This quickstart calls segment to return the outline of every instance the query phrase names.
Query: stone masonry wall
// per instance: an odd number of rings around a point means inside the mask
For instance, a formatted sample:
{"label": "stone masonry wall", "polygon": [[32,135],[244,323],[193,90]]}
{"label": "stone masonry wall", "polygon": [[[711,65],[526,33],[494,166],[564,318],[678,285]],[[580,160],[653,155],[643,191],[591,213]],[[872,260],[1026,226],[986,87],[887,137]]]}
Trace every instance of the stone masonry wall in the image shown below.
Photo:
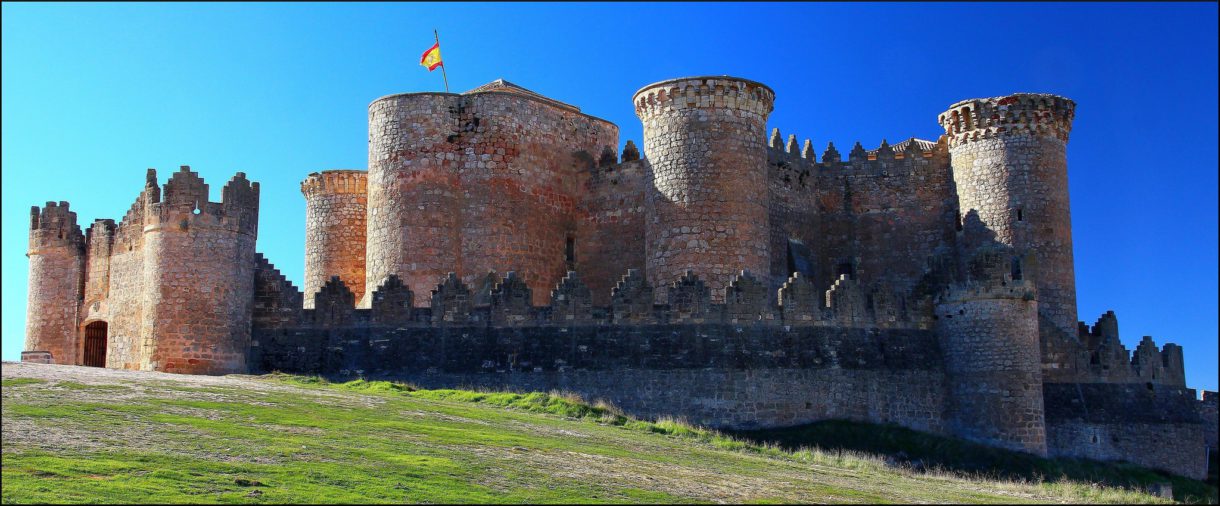
{"label": "stone masonry wall", "polygon": [[1143,466],[1160,469],[1196,479],[1203,479],[1206,472],[1205,427],[1198,415],[1194,390],[1166,385],[1078,383],[1046,383],[1043,387],[1045,400],[1048,447],[1051,455],[1089,458],[1101,460],[1124,460]]}
{"label": "stone masonry wall", "polygon": [[108,263],[108,285],[105,298],[90,301],[85,308],[82,323],[86,324],[97,321],[105,321],[107,325],[107,367],[138,370],[146,364],[151,347],[146,349],[143,339],[144,249],[144,215],[146,201],[159,201],[160,189],[156,183],[156,173],[150,169],[148,176],[151,180],[116,227]]}
{"label": "stone masonry wall", "polygon": [[76,213],[71,211],[67,202],[48,202],[41,209],[36,206],[31,209],[28,257],[30,269],[26,330],[25,351],[49,352],[54,364],[77,364],[76,318],[83,291],[84,251],[84,237],[76,221]]}
{"label": "stone masonry wall", "polygon": [[317,293],[331,276],[339,276],[360,301],[365,291],[367,180],[365,172],[356,170],[330,170],[311,174],[300,185],[306,200],[306,220],[304,303],[306,308],[313,308],[313,294]]}
{"label": "stone masonry wall", "polygon": [[428,388],[480,387],[530,391],[567,390],[610,401],[632,413],[643,417],[682,416],[696,423],[735,428],[784,426],[834,418],[898,424],[924,431],[940,432],[945,389],[934,337],[926,330],[878,330],[819,327],[775,327],[723,325],[672,325],[500,328],[480,326],[422,327],[411,324],[387,327],[359,323],[368,316],[357,314],[345,329],[310,326],[255,331],[263,353],[261,369],[305,373],[350,374],[407,380]]}
{"label": "stone masonry wall", "polygon": [[409,94],[384,97],[370,104],[369,215],[366,286],[378,286],[392,273],[411,286],[428,286],[448,272],[455,272],[469,284],[492,270],[514,270],[533,290],[534,303],[543,304],[550,298],[546,288],[555,285],[566,271],[565,251],[568,238],[577,228],[579,198],[584,174],[603,149],[617,146],[618,127],[569,106],[512,93],[490,91],[464,94]]}
{"label": "stone masonry wall", "polygon": [[1218,439],[1220,439],[1220,394],[1214,391],[1204,391],[1202,394],[1202,399],[1197,406],[1204,428],[1205,444],[1214,455],[1218,450]]}
{"label": "stone masonry wall", "polygon": [[819,160],[808,140],[805,149],[797,152],[796,136],[790,136],[785,148],[776,130],[769,153],[771,176],[771,284],[777,286],[791,274],[788,270],[788,240],[801,240],[811,256],[811,280],[818,289],[825,289],[844,273],[867,285],[879,285],[896,294],[910,294],[928,272],[930,259],[955,247],[955,212],[957,205],[946,146],[911,139],[895,149],[885,144],[870,153],[857,143],[845,162],[832,143]]}
{"label": "stone masonry wall", "polygon": [[769,272],[768,192],[765,141],[766,120],[774,105],[774,91],[756,82],[729,77],[697,77],[665,81],[642,88],[633,98],[636,113],[643,123],[645,153],[653,170],[654,186],[647,199],[646,252],[648,282],[661,288],[675,282],[690,270],[706,280],[716,302],[734,274],[744,269],[760,275]]}
{"label": "stone masonry wall", "polygon": [[636,159],[598,167],[586,181],[586,196],[582,208],[586,216],[578,225],[575,237],[575,261],[568,269],[580,272],[582,279],[591,291],[593,304],[605,306],[610,303],[610,291],[622,275],[630,269],[645,270],[645,197],[651,184],[651,173],[646,160]]}
{"label": "stone masonry wall", "polygon": [[1034,274],[1042,314],[1064,332],[1074,334],[1077,328],[1076,297],[1066,161],[1066,147],[1076,104],[1070,100],[1052,95],[1016,94],[1011,96],[962,101],[954,105],[938,119],[947,133],[954,181],[963,216],[976,211],[981,222],[996,235],[997,241],[1015,248],[1018,254],[1032,253],[1034,261],[1026,265]]}

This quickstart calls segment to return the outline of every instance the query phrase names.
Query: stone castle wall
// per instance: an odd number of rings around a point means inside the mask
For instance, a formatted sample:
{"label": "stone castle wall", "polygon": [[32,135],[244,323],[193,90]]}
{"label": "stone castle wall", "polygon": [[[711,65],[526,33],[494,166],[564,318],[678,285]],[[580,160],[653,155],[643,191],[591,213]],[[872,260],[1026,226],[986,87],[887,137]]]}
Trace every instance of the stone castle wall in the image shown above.
{"label": "stone castle wall", "polygon": [[1043,387],[1046,408],[1046,429],[1052,456],[1067,456],[1106,460],[1124,460],[1143,466],[1165,470],[1196,479],[1204,479],[1206,472],[1206,450],[1203,444],[1205,426],[1198,413],[1195,390],[1167,385],[1084,383],[1046,383]]}
{"label": "stone castle wall", "polygon": [[702,77],[659,82],[639,90],[633,98],[636,113],[643,123],[645,152],[653,171],[653,186],[646,201],[649,219],[645,225],[647,276],[653,286],[665,286],[678,280],[689,270],[707,280],[715,301],[734,273],[742,269],[762,274],[770,268],[765,139],[766,120],[773,108],[774,92],[757,82],[725,77]]}
{"label": "stone castle wall", "polygon": [[932,432],[940,432],[945,389],[934,337],[927,329],[851,329],[822,326],[798,327],[672,324],[493,327],[486,323],[460,326],[431,325],[430,309],[416,309],[415,320],[388,327],[376,324],[371,310],[356,310],[343,327],[328,327],[324,322],[256,331],[261,369],[310,374],[360,374],[366,377],[393,378],[435,388],[472,387],[537,391],[561,389],[612,402],[629,412],[643,417],[682,416],[695,423],[736,428],[783,426],[833,418],[897,424]]}
{"label": "stone castle wall", "polygon": [[304,303],[306,308],[313,308],[313,294],[317,293],[331,276],[339,276],[359,300],[363,297],[365,290],[367,187],[367,173],[355,170],[332,170],[310,174],[301,184],[301,190],[306,199],[306,221]]}
{"label": "stone castle wall", "polygon": [[102,233],[91,236],[100,242],[109,239],[111,253],[108,259],[90,257],[89,265],[98,267],[94,275],[107,279],[106,287],[88,295],[82,320],[85,325],[100,321],[106,323],[108,347],[106,361],[107,367],[130,369],[146,369],[150,349],[146,349],[143,337],[144,277],[144,219],[146,202],[160,200],[160,189],[156,182],[155,172],[150,171],[145,187],[123,218],[116,226],[113,236],[108,238]]}
{"label": "stone castle wall", "polygon": [[[378,286],[394,273],[411,286],[426,286],[450,271],[469,283],[491,270],[514,270],[532,287],[554,286],[566,271],[565,250],[568,239],[577,229],[581,175],[604,149],[618,146],[617,126],[581,113],[574,107],[512,93],[481,92],[464,94],[414,94],[386,96],[370,104],[369,187],[369,220],[366,286]],[[545,304],[550,294],[541,289],[534,292],[534,303]]]}
{"label": "stone castle wall", "polygon": [[791,258],[798,253],[788,246],[793,238],[807,249],[810,280],[820,289],[825,289],[844,273],[867,285],[881,285],[897,294],[911,294],[928,273],[929,260],[956,247],[954,219],[957,206],[946,147],[942,144],[928,145],[913,138],[895,149],[886,144],[870,152],[857,143],[845,162],[832,143],[823,153],[820,161],[807,140],[805,150],[797,151],[796,136],[790,137],[785,149],[776,130],[770,147],[772,229],[771,284],[777,286],[801,263]]}
{"label": "stone castle wall", "polygon": [[[611,290],[622,274],[630,269],[645,270],[645,201],[651,182],[651,173],[646,160],[641,159],[633,144],[629,141],[623,162],[617,164],[607,163],[597,166],[586,180],[582,208],[584,219],[578,222],[574,243],[575,257],[567,269],[581,272],[582,280],[592,292],[592,304],[609,305]],[[613,158],[606,158],[604,162],[611,162]]]}

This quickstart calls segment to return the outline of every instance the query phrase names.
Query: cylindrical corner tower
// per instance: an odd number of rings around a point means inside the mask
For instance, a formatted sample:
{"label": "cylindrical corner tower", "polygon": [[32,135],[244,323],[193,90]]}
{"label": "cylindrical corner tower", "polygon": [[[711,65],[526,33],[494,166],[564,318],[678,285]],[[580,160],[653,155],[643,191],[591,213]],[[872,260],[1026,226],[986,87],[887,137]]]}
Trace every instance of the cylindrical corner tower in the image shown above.
{"label": "cylindrical corner tower", "polygon": [[28,256],[29,260],[29,275],[26,338],[21,360],[72,365],[77,363],[77,336],[76,321],[83,292],[84,250],[84,237],[76,221],[76,213],[70,211],[67,202],[47,202],[45,208],[32,207],[31,215]]}
{"label": "cylindrical corner tower", "polygon": [[310,174],[301,184],[301,190],[306,200],[306,219],[304,305],[305,309],[313,309],[315,295],[333,275],[339,277],[359,301],[365,292],[367,173],[359,170],[331,170]]}
{"label": "cylindrical corner tower", "polygon": [[647,200],[647,217],[645,232],[647,280],[655,287],[665,286],[681,278],[690,269],[706,281],[714,302],[722,302],[724,289],[733,275],[744,269],[754,272],[769,272],[768,188],[766,178],[766,121],[774,105],[774,92],[763,84],[739,78],[723,76],[681,78],[654,83],[637,91],[633,98],[636,113],[643,123],[645,153],[653,172],[654,183]]}
{"label": "cylindrical corner tower", "polygon": [[962,216],[972,220],[975,212],[982,226],[995,236],[993,241],[1013,247],[1016,255],[1033,259],[1031,275],[1039,293],[1039,314],[1069,335],[1076,335],[1077,312],[1066,157],[1066,146],[1074,115],[1075,103],[1063,97],[1045,94],[1015,94],[1010,96],[967,100],[952,105],[938,120],[947,133],[953,175]]}
{"label": "cylindrical corner tower", "polygon": [[970,281],[952,287],[938,298],[935,305],[936,331],[940,339],[947,383],[947,422],[954,435],[986,444],[1046,456],[1047,450],[1043,397],[1037,291],[1029,281],[1013,278],[1011,249],[1000,246],[977,250],[970,261]]}

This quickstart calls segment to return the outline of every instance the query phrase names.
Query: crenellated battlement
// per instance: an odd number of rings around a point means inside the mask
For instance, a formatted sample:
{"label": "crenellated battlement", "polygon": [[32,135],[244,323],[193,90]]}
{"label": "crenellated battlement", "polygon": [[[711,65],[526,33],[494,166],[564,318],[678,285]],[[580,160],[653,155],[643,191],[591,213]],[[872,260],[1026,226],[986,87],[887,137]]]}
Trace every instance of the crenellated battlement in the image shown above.
{"label": "crenellated battlement", "polygon": [[1001,97],[964,100],[951,105],[947,111],[938,117],[938,121],[949,137],[949,146],[955,146],[974,141],[998,136],[1031,135],[1055,138],[1067,143],[1075,111],[1075,102],[1064,97],[1048,94],[1019,93]]}
{"label": "crenellated battlement", "polygon": [[301,192],[308,198],[325,194],[367,194],[367,171],[355,169],[339,169],[310,173],[301,183]]}
{"label": "crenellated battlement", "polygon": [[[239,172],[222,188],[222,202],[209,202],[209,185],[187,166],[181,166],[165,184],[159,196],[156,192],[147,192],[144,223],[146,231],[158,230],[170,225],[180,230],[185,230],[191,226],[202,226],[210,228],[222,228],[248,235],[256,235],[259,195],[259,183],[249,181],[243,172]],[[149,185],[155,186],[156,174],[151,168]]]}
{"label": "crenellated battlement", "polygon": [[779,129],[774,128],[767,148],[769,164],[790,167],[795,170],[816,174],[829,173],[847,175],[889,176],[923,169],[928,166],[939,167],[948,163],[948,148],[944,136],[936,142],[919,139],[913,137],[893,145],[883,140],[877,148],[870,150],[864,148],[860,142],[856,142],[845,161],[832,141],[818,158],[810,139],[805,140],[802,148],[798,148],[797,137],[791,134],[785,144]]}
{"label": "crenellated battlement", "polygon": [[[908,310],[905,296],[878,285],[866,287],[844,275],[827,291],[819,292],[797,272],[777,292],[771,293],[747,271],[741,271],[723,291],[723,303],[713,303],[709,287],[692,271],[664,287],[669,303],[653,303],[653,288],[640,270],[631,268],[613,287],[609,306],[592,305],[592,294],[575,271],[568,272],[551,292],[551,303],[545,306],[532,305],[532,289],[512,270],[502,278],[490,271],[473,290],[452,272],[443,277],[431,292],[429,307],[411,307],[412,289],[395,276],[372,292],[372,313],[356,308],[349,289],[339,277],[331,277],[315,296],[316,309],[295,308],[301,319],[295,322],[284,320],[284,301],[300,300],[300,293],[260,257],[258,271],[266,287],[258,289],[270,303],[256,306],[255,320],[269,328],[321,325],[334,328],[384,324],[415,326],[479,326],[502,327],[541,326],[600,326],[676,324],[713,324],[927,329],[931,324],[930,316]],[[259,316],[264,306],[280,316],[275,318]]]}
{"label": "crenellated battlement", "polygon": [[685,109],[708,108],[725,108],[746,111],[762,116],[770,114],[774,106],[775,94],[769,87],[754,81],[726,76],[706,76],[673,79],[654,83],[639,89],[633,96],[636,115],[642,119],[656,115]]}
{"label": "crenellated battlement", "polygon": [[29,254],[36,254],[41,250],[46,248],[67,247],[72,248],[79,252],[83,251],[85,238],[80,227],[77,223],[77,214],[70,210],[68,201],[53,202],[48,201],[44,207],[31,206],[30,217]]}

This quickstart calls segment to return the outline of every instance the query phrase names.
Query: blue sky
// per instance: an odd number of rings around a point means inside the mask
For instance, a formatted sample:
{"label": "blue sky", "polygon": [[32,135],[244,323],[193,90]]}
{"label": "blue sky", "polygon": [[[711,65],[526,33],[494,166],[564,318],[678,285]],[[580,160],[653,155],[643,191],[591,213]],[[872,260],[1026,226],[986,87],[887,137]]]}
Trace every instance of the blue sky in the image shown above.
{"label": "blue sky", "polygon": [[819,150],[832,140],[844,154],[857,139],[869,148],[915,136],[934,140],[941,132],[935,116],[956,100],[1021,92],[1055,92],[1079,103],[1068,155],[1080,318],[1091,323],[1107,309],[1117,311],[1124,343],[1132,350],[1143,334],[1184,345],[1189,386],[1217,388],[1217,4],[1163,4],[941,3],[925,4],[182,4],[2,4],[2,356],[15,361],[23,344],[27,272],[26,248],[29,206],[67,199],[84,225],[97,218],[121,218],[143,185],[145,168],[157,167],[162,181],[180,165],[189,165],[210,183],[213,197],[237,170],[262,184],[259,248],[299,287],[303,276],[304,204],[298,184],[310,171],[367,167],[367,104],[389,93],[443,90],[440,71],[430,73],[416,64],[439,28],[451,89],[460,92],[501,77],[619,124],[622,141],[641,139],[641,127],[630,106],[631,93],[650,82],[687,75],[728,74],[764,82],[778,94],[770,126],[813,140]]}

